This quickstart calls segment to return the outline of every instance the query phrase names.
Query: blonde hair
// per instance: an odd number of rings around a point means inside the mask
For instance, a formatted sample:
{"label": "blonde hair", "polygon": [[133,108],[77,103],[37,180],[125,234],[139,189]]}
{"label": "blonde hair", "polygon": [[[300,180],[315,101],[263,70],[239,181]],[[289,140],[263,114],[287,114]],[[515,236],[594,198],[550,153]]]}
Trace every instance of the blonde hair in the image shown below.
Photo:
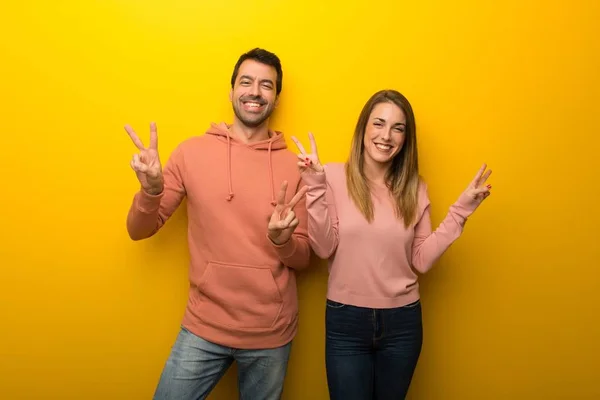
{"label": "blonde hair", "polygon": [[391,165],[385,176],[385,182],[395,203],[395,212],[398,219],[403,221],[407,228],[415,221],[418,202],[418,187],[419,183],[418,158],[416,135],[416,125],[413,110],[408,100],[400,93],[394,90],[383,90],[374,94],[364,106],[358,119],[352,141],[351,152],[345,167],[348,193],[360,212],[364,215],[368,222],[372,222],[374,215],[373,204],[370,187],[364,172],[364,137],[367,124],[371,113],[377,104],[387,102],[394,104],[404,112],[406,119],[405,138],[403,146],[399,153],[393,158]]}

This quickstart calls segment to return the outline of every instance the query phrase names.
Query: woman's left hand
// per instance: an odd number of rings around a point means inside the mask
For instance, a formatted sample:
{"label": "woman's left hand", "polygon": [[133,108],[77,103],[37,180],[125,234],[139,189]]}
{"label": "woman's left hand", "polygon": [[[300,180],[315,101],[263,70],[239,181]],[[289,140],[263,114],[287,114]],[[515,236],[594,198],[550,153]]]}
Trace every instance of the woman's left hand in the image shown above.
{"label": "woman's left hand", "polygon": [[484,185],[490,175],[492,171],[489,169],[487,169],[487,165],[484,163],[476,175],[463,194],[467,196],[471,203],[478,205],[490,195],[490,191],[492,186],[490,184]]}

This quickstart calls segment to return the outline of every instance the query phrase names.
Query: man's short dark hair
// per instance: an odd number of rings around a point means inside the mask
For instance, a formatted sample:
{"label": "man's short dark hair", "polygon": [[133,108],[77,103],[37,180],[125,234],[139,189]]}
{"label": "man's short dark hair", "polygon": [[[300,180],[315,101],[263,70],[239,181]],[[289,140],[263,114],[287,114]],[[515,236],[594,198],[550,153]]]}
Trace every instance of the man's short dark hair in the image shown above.
{"label": "man's short dark hair", "polygon": [[240,65],[246,60],[250,59],[266,65],[274,67],[277,73],[276,88],[276,94],[279,95],[282,89],[282,69],[280,59],[275,54],[263,49],[255,48],[240,56],[235,66],[231,79],[231,87],[233,88],[238,74]]}

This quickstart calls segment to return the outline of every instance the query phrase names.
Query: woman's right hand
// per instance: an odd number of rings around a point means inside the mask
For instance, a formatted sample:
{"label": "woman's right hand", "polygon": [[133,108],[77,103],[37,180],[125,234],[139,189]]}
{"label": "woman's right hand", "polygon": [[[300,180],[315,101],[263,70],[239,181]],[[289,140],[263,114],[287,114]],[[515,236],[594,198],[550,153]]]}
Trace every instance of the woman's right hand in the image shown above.
{"label": "woman's right hand", "polygon": [[311,146],[311,153],[307,153],[301,143],[296,137],[291,137],[300,152],[298,155],[299,160],[298,165],[301,173],[312,173],[312,174],[324,172],[324,168],[320,162],[318,156],[316,143],[313,134],[309,131],[309,138]]}

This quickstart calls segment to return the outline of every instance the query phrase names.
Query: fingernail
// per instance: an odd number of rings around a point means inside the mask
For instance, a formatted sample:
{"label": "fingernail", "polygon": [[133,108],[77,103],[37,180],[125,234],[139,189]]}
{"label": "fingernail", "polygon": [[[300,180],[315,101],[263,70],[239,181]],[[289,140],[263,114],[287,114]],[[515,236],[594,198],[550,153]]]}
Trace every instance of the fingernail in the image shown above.
{"label": "fingernail", "polygon": [[489,184],[487,186],[488,189],[491,189],[492,186]]}

